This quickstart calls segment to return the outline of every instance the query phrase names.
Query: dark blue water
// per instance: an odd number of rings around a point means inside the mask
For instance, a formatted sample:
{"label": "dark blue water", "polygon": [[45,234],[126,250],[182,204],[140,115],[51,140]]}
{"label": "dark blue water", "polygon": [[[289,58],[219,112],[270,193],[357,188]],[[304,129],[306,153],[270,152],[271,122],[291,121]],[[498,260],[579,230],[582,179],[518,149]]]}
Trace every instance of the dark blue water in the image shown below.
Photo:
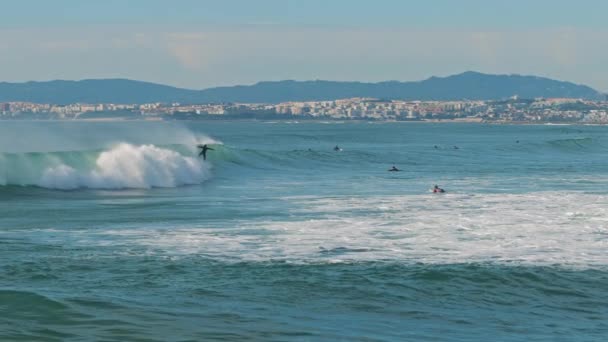
{"label": "dark blue water", "polygon": [[[598,126],[511,126],[468,124],[362,123],[298,123],[214,122],[175,124],[156,122],[74,123],[62,122],[19,122],[2,124],[0,133],[0,339],[64,341],[339,340],[392,341],[396,340],[603,341],[608,334],[608,201],[607,128]],[[212,143],[207,161],[198,159],[195,143]],[[428,191],[436,183],[448,191],[438,196]],[[35,138],[23,139],[23,131],[35,132]],[[402,172],[386,171],[395,164]]]}

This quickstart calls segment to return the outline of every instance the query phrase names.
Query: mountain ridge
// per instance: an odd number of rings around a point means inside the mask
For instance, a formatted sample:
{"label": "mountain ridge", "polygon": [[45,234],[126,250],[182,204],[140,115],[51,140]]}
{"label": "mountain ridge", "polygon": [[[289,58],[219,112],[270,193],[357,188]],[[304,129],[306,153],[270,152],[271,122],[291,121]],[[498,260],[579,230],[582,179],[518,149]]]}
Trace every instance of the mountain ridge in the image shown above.
{"label": "mountain ridge", "polygon": [[468,71],[444,77],[433,76],[420,81],[387,81],[375,82],[312,80],[301,81],[293,80],[271,81],[261,81],[251,85],[241,85],[216,87],[199,90],[187,89],[156,83],[121,78],[70,80],[32,81],[20,83],[0,82],[0,102],[8,102],[17,101],[60,104],[79,103],[150,103],[154,102],[209,103],[239,102],[244,103],[273,103],[293,101],[317,101],[356,97],[371,97],[392,100],[495,100],[502,99],[515,95],[525,98],[548,97],[570,97],[588,99],[601,99],[603,94],[592,88],[584,85],[537,76],[512,74],[506,75],[486,74],[474,71]]}

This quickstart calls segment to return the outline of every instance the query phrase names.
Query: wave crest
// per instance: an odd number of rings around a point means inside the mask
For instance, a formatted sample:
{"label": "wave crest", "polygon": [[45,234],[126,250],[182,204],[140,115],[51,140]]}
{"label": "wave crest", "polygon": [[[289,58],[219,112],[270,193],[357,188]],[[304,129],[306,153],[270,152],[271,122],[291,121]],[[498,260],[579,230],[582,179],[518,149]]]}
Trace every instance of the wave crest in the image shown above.
{"label": "wave crest", "polygon": [[7,164],[14,164],[6,167],[4,179],[0,179],[3,184],[26,185],[34,185],[54,189],[63,189],[67,190],[80,188],[103,189],[144,188],[161,187],[173,187],[192,184],[197,184],[208,178],[209,172],[209,166],[194,157],[183,155],[175,151],[151,145],[133,145],[125,143],[121,143],[106,151],[100,153],[86,152],[71,153],[67,155],[57,154],[42,154],[26,156],[22,155],[14,157],[17,165],[9,160]]}

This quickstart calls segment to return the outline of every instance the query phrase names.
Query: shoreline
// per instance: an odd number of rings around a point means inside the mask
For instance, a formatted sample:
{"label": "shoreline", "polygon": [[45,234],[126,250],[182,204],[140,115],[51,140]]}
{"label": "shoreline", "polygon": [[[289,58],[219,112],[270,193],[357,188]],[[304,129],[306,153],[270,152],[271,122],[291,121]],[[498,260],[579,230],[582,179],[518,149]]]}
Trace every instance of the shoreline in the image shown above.
{"label": "shoreline", "polygon": [[115,118],[94,118],[72,119],[0,119],[0,122],[82,122],[93,123],[98,122],[102,123],[113,122],[251,122],[274,123],[286,123],[290,124],[297,123],[319,123],[328,124],[333,123],[337,124],[352,123],[375,123],[379,124],[392,123],[401,123],[408,124],[412,123],[429,124],[477,124],[500,125],[538,125],[561,126],[607,126],[608,123],[559,122],[535,122],[527,121],[523,122],[511,121],[487,121],[477,118],[443,119],[403,120],[380,120],[358,119],[300,119],[249,119],[190,119],[176,120],[157,117],[143,118]]}

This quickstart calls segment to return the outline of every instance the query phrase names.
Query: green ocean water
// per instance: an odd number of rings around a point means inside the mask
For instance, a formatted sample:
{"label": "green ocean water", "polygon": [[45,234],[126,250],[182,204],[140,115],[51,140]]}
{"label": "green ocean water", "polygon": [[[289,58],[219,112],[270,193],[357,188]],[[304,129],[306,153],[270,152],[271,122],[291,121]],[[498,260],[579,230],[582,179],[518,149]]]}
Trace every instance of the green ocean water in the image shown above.
{"label": "green ocean water", "polygon": [[[604,341],[608,335],[608,162],[607,126],[521,126],[466,124],[332,122],[3,122],[0,126],[0,341],[202,341],[213,340],[332,341],[336,340],[375,341]],[[207,143],[214,148],[206,161],[197,156],[196,144]],[[428,191],[436,183],[448,192],[438,195]],[[393,164],[402,171],[387,172]]]}

